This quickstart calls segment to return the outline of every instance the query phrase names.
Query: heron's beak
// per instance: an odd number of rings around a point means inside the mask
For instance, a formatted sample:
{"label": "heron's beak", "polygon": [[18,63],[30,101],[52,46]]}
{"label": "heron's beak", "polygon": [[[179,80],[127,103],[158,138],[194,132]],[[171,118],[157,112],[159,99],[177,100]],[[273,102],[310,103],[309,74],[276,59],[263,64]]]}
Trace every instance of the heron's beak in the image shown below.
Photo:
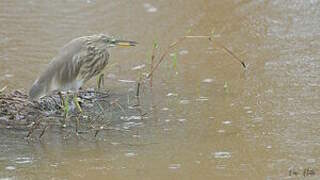
{"label": "heron's beak", "polygon": [[123,47],[127,47],[136,46],[138,43],[134,41],[130,41],[120,40],[116,40],[114,43],[115,46]]}

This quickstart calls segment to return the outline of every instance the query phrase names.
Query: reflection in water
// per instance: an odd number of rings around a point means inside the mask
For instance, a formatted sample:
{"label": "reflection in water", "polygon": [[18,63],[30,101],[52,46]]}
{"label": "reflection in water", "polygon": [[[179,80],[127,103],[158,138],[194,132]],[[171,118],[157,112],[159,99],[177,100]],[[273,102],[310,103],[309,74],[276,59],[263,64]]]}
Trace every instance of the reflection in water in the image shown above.
{"label": "reflection in water", "polygon": [[[138,114],[120,115],[115,129],[101,133],[95,138],[90,135],[70,136],[66,138],[65,130],[55,127],[50,128],[41,141],[28,142],[23,139],[27,132],[2,129],[0,133],[0,179],[94,179],[262,179],[279,179],[291,176],[304,177],[303,169],[311,168],[318,178],[320,164],[318,146],[320,94],[319,29],[318,20],[320,16],[318,1],[214,1],[210,0],[170,1],[123,1],[107,2],[98,0],[90,1],[0,1],[0,89],[6,85],[10,90],[18,88],[26,90],[50,60],[65,43],[76,37],[99,33],[107,33],[123,39],[134,39],[140,43],[134,50],[112,50],[112,67],[106,69],[106,87],[112,92],[120,95],[122,99],[127,99],[127,94],[132,92],[140,75],[149,69],[149,58],[153,43],[157,42],[162,50],[177,38],[190,31],[196,35],[206,35],[214,29],[215,37],[213,42],[202,40],[187,40],[174,50],[178,61],[173,65],[172,58],[168,57],[155,74],[153,80],[153,90],[145,89],[142,100],[147,116],[142,120]],[[246,72],[215,44],[215,41],[224,44],[248,64]],[[128,102],[120,101],[125,108]],[[89,87],[95,87],[93,80]]]}

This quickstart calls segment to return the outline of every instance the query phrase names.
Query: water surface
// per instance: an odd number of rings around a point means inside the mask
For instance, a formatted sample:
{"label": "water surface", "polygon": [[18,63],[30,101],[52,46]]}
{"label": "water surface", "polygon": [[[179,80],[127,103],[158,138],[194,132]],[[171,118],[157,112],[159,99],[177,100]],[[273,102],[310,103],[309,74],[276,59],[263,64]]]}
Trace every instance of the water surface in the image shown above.
{"label": "water surface", "polygon": [[[50,128],[40,142],[36,140],[28,142],[23,138],[27,132],[2,129],[0,137],[0,179],[258,179],[287,179],[302,178],[304,168],[312,168],[317,174],[311,178],[319,179],[320,170],[319,147],[320,92],[319,27],[320,9],[320,1],[295,1],[205,0],[147,1],[143,0],[129,1],[77,0],[42,1],[38,0],[21,1],[15,0],[2,0],[0,5],[0,88],[8,85],[8,91],[15,89],[28,90],[35,79],[62,46],[75,37],[99,33],[107,33],[123,39],[135,40],[139,42],[139,46],[128,49],[113,49],[110,62],[116,65],[106,69],[106,88],[124,98],[135,88],[140,73],[148,70],[152,45],[156,40],[161,52],[171,43],[188,32],[193,35],[208,35],[213,29],[216,37],[212,43],[204,39],[186,40],[173,51],[177,56],[176,66],[170,56],[154,74],[152,94],[148,88],[142,98],[145,110],[148,114],[146,119],[122,121],[119,117],[120,127],[128,131],[109,131],[100,133],[96,139],[92,136],[64,138],[64,129]],[[246,62],[248,68],[244,71],[240,64],[214,43],[222,43]],[[96,81],[92,80],[86,87],[94,87]],[[289,176],[289,170],[293,170],[298,174]]]}

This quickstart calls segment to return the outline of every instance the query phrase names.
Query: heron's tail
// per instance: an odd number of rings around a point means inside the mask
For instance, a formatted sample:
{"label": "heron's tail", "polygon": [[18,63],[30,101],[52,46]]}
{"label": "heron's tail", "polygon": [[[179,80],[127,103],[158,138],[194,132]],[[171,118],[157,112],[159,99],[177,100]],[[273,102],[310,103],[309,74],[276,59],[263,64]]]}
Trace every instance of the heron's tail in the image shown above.
{"label": "heron's tail", "polygon": [[43,92],[44,90],[43,85],[37,81],[32,85],[32,86],[29,92],[29,98],[33,100],[37,100],[38,99],[42,96],[43,96],[44,92]]}

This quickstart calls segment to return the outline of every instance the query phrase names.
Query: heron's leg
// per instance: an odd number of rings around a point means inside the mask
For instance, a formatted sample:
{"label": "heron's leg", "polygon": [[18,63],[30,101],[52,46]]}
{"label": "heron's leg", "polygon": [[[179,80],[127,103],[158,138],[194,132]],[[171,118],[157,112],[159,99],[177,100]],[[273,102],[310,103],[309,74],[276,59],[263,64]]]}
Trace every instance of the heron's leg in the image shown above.
{"label": "heron's leg", "polygon": [[73,100],[77,108],[82,115],[83,112],[78,100],[78,92],[76,92],[75,94],[74,92]]}
{"label": "heron's leg", "polygon": [[61,100],[61,104],[64,111],[64,116],[63,121],[59,121],[61,122],[63,127],[66,127],[66,120],[68,116],[69,110],[69,106],[68,95],[67,93],[66,98],[64,98],[60,90],[58,93],[58,94]]}
{"label": "heron's leg", "polygon": [[99,74],[99,75],[97,79],[97,89],[100,90],[102,84],[103,87],[104,85],[104,73],[103,73]]}

